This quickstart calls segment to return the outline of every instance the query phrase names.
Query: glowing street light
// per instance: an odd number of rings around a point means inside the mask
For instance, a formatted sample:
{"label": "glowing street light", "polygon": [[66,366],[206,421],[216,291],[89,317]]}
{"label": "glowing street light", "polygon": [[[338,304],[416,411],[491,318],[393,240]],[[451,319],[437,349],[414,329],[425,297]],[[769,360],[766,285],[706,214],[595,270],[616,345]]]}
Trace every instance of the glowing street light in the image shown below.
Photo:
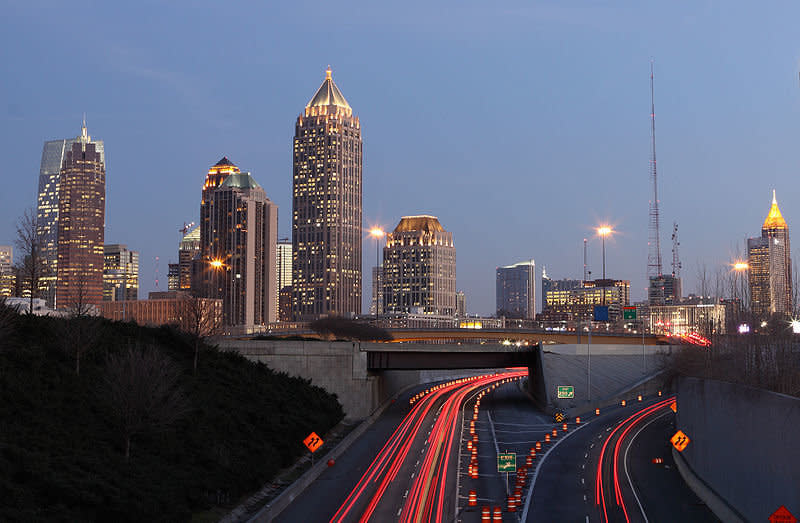
{"label": "glowing street light", "polygon": [[607,226],[601,226],[597,228],[597,233],[602,239],[602,245],[603,267],[603,280],[607,279],[606,278],[605,269],[605,238],[614,232],[611,227]]}
{"label": "glowing street light", "polygon": [[733,270],[741,272],[741,271],[745,271],[749,269],[749,264],[746,262],[740,261],[734,262],[733,269]]}
{"label": "glowing street light", "polygon": [[[370,231],[370,236],[375,237],[376,247],[376,279],[375,283],[379,288],[382,280],[380,256],[380,239],[386,235],[385,231],[379,227],[373,227]],[[374,292],[376,302],[375,305],[376,318],[382,311],[382,305],[380,302],[380,294],[376,288]]]}

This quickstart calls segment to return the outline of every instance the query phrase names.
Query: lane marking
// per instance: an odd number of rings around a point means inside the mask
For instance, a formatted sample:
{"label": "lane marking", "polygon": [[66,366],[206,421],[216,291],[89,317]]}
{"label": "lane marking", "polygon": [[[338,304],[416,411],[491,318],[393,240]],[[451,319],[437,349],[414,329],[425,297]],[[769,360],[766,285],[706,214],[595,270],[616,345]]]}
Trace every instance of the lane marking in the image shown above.
{"label": "lane marking", "polygon": [[648,523],[649,521],[645,513],[644,509],[637,493],[632,483],[628,468],[628,452],[637,436],[648,426],[662,417],[670,414],[670,410],[666,410],[668,411],[656,417],[647,423],[638,430],[631,439],[625,451],[623,458],[625,474],[627,475],[629,485],[634,495],[645,522]]}
{"label": "lane marking", "polygon": [[410,490],[406,490],[404,495],[403,496],[404,499],[407,498],[409,491]]}
{"label": "lane marking", "polygon": [[581,481],[582,482],[580,483],[585,484],[585,480],[582,476]]}
{"label": "lane marking", "polygon": [[398,510],[397,514],[398,518],[401,514],[402,510],[402,508]]}

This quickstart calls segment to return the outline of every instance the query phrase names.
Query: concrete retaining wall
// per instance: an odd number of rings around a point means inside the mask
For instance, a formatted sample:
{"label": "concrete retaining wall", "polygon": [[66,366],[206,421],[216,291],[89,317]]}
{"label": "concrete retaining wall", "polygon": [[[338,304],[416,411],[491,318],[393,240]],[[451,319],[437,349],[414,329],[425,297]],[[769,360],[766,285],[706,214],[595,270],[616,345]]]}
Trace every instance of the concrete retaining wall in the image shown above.
{"label": "concrete retaining wall", "polygon": [[677,427],[688,435],[691,441],[682,454],[687,464],[702,481],[747,521],[764,521],[783,504],[796,516],[800,516],[800,399],[744,386],[710,380],[683,378],[678,382],[677,399]]}

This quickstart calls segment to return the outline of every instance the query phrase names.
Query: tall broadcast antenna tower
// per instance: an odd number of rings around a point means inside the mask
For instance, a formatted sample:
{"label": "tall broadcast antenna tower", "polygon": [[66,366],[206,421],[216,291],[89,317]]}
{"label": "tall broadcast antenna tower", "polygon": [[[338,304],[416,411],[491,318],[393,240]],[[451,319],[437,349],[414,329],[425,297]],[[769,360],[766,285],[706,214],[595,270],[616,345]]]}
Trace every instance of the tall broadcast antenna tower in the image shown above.
{"label": "tall broadcast antenna tower", "polygon": [[656,145],[655,124],[654,95],[654,65],[651,59],[650,89],[651,94],[651,172],[652,188],[653,192],[649,207],[649,230],[648,253],[648,268],[647,272],[648,278],[657,278],[662,276],[662,262],[660,246],[660,226],[659,205],[657,183]]}

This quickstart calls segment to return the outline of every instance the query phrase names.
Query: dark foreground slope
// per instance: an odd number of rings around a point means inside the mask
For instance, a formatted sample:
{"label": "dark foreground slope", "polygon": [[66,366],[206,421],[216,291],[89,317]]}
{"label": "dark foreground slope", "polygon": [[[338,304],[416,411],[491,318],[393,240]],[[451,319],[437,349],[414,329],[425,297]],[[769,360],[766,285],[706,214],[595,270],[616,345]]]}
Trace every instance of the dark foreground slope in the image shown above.
{"label": "dark foreground slope", "polygon": [[[66,320],[17,316],[9,329],[0,328],[0,520],[25,520],[186,521],[196,512],[233,501],[267,482],[278,470],[294,461],[304,450],[301,441],[312,430],[322,435],[344,416],[335,397],[301,379],[291,378],[236,355],[203,347],[196,376],[193,371],[193,347],[191,339],[169,328],[149,329],[131,324],[94,320],[89,333],[77,331]],[[150,379],[160,372],[130,373],[118,363],[130,354],[155,355],[160,367],[171,367],[173,378],[168,384]],[[147,394],[167,390],[169,400],[140,403],[141,392],[126,398],[128,388],[141,391],[143,380]],[[87,349],[76,374],[75,337]],[[158,410],[169,404],[181,411],[177,417]],[[139,406],[138,410],[120,408],[120,398]],[[129,433],[129,458],[125,456]],[[112,373],[111,361],[118,362]]]}

